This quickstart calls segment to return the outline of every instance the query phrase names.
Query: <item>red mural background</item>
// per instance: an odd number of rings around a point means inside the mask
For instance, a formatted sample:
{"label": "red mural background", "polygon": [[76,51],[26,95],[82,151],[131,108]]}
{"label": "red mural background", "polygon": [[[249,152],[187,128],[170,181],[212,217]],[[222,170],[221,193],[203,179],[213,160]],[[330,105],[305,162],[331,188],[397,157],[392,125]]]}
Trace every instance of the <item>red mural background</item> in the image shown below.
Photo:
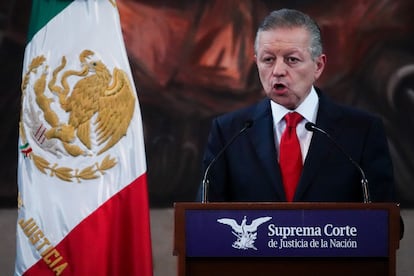
{"label": "red mural background", "polygon": [[[150,202],[153,207],[170,207],[174,201],[193,201],[201,176],[201,158],[212,118],[219,114],[239,108],[261,99],[263,95],[253,58],[253,43],[257,26],[264,16],[273,9],[285,8],[296,8],[309,14],[317,20],[321,27],[328,64],[324,74],[317,85],[337,101],[375,112],[383,118],[389,140],[394,166],[399,198],[403,207],[414,207],[414,62],[414,19],[411,14],[414,9],[414,2],[410,0],[363,0],[341,1],[320,0],[316,1],[300,0],[283,1],[235,0],[184,0],[178,1],[156,0],[117,0],[123,33],[142,111],[148,168]],[[30,6],[30,1],[16,1],[0,3],[0,77],[3,90],[0,94],[0,123],[2,131],[0,137],[0,206],[15,206],[17,190],[16,178],[18,122],[19,112],[21,70]]]}

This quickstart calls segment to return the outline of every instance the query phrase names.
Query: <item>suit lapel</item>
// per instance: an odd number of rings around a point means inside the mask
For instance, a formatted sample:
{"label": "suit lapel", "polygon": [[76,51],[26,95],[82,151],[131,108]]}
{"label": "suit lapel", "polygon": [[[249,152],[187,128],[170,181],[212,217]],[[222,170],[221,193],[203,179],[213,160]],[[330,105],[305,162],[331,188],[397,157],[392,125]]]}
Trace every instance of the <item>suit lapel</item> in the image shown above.
{"label": "suit lapel", "polygon": [[273,122],[269,100],[265,100],[258,104],[254,117],[254,122],[252,129],[249,133],[249,137],[252,143],[253,148],[256,153],[259,160],[264,169],[262,174],[267,174],[270,180],[270,185],[272,185],[281,201],[285,201],[285,195],[282,183],[280,169],[278,165],[276,149],[274,143]]}
{"label": "suit lapel", "polygon": [[[307,156],[304,165],[301,178],[296,191],[294,200],[301,201],[303,195],[308,187],[314,182],[313,180],[317,174],[321,173],[324,168],[324,163],[327,162],[328,155],[334,146],[323,134],[315,132],[313,135]],[[341,131],[340,122],[341,114],[333,103],[319,93],[320,99],[316,125],[320,128],[326,131],[336,140]]]}

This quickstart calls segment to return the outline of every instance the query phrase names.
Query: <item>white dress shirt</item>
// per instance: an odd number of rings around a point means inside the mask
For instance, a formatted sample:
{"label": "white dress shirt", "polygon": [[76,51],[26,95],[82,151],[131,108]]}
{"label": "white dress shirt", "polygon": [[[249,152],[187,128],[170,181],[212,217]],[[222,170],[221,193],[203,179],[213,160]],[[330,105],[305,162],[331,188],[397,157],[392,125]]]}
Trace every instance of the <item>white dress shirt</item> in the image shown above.
{"label": "white dress shirt", "polygon": [[307,154],[311,140],[313,132],[306,130],[305,125],[308,122],[316,123],[317,112],[319,104],[319,99],[317,93],[312,85],[311,91],[301,104],[294,110],[290,110],[272,101],[271,102],[272,118],[273,116],[275,139],[275,144],[278,154],[278,160],[279,158],[279,147],[282,134],[286,126],[286,122],[283,119],[286,114],[294,111],[302,115],[303,119],[297,126],[296,130],[298,137],[301,149],[302,157],[302,163],[306,158]]}

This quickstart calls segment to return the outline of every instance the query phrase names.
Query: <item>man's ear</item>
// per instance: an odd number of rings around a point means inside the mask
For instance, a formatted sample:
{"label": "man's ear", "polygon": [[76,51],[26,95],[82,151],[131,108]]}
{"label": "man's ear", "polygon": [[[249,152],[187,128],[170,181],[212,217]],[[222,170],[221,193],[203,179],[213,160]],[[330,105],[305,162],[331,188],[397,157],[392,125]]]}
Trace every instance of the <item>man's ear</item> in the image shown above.
{"label": "man's ear", "polygon": [[319,56],[315,62],[316,63],[315,78],[316,79],[318,79],[322,73],[325,67],[327,60],[327,58],[325,54],[323,54]]}

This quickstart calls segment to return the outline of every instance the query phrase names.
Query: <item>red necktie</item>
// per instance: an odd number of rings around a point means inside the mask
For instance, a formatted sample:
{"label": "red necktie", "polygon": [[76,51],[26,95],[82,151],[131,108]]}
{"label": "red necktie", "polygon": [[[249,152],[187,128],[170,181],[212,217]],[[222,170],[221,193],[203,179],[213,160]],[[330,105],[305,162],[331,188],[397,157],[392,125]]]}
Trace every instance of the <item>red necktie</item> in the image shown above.
{"label": "red necktie", "polygon": [[280,145],[280,154],[279,159],[283,182],[287,200],[289,202],[293,201],[294,194],[300,177],[303,165],[301,151],[299,141],[296,132],[296,127],[303,117],[299,113],[293,112],[287,114],[284,118],[286,122],[286,127],[282,135]]}

